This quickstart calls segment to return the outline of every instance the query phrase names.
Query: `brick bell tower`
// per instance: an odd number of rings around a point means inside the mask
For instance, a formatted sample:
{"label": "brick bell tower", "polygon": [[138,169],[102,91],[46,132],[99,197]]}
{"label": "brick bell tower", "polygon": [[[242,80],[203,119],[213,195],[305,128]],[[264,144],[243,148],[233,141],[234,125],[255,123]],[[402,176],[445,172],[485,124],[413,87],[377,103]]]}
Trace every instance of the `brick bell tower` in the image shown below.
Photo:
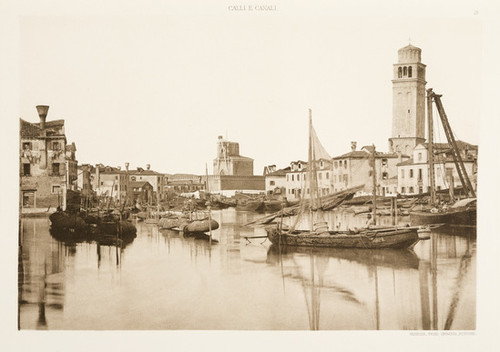
{"label": "brick bell tower", "polygon": [[398,50],[398,63],[394,64],[393,75],[393,107],[392,130],[392,136],[389,140],[389,151],[399,153],[406,155],[410,155],[417,144],[425,142],[425,96],[426,92],[425,88],[426,84],[425,77],[426,65],[421,62],[421,49],[411,45],[409,45]]}

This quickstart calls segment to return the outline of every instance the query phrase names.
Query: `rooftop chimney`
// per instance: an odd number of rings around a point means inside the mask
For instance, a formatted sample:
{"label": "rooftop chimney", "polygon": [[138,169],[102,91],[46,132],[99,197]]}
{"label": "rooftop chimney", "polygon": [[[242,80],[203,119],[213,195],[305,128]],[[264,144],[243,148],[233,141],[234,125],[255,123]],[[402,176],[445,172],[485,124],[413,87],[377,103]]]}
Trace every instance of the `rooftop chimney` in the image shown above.
{"label": "rooftop chimney", "polygon": [[356,151],[357,146],[357,142],[355,141],[351,141],[351,149],[352,151]]}
{"label": "rooftop chimney", "polygon": [[40,120],[40,129],[43,131],[45,128],[46,117],[48,112],[49,106],[43,105],[37,105],[36,107]]}
{"label": "rooftop chimney", "polygon": [[150,164],[146,164],[146,169],[149,170],[150,170]]}
{"label": "rooftop chimney", "polygon": [[129,167],[129,163],[127,161],[125,164],[126,171],[128,171]]}

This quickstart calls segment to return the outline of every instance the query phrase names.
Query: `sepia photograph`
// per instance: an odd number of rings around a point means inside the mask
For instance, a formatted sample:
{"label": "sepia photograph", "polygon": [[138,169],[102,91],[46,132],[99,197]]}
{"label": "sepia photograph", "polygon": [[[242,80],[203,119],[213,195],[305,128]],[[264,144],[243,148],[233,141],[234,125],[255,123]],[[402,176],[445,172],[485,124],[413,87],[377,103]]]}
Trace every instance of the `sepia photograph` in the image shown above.
{"label": "sepia photograph", "polygon": [[[495,95],[489,88],[499,75],[491,44],[498,7],[491,0],[480,3],[363,1],[355,5],[345,1],[292,2],[279,0],[131,1],[27,3],[8,6],[2,30],[4,52],[16,53],[4,63],[11,109],[1,109],[10,135],[3,141],[10,172],[8,194],[2,202],[2,222],[8,225],[8,288],[6,330],[11,331],[8,350],[36,350],[38,338],[48,350],[108,350],[111,335],[118,350],[136,350],[145,346],[131,336],[152,336],[150,348],[165,349],[164,341],[172,337],[168,350],[216,349],[221,343],[242,350],[310,349],[331,351],[334,339],[346,339],[338,348],[400,349],[410,341],[409,350],[490,346],[487,340],[498,322],[498,303],[489,301],[499,292],[495,271],[484,272],[497,264],[495,231],[497,166],[491,157],[497,150]],[[95,337],[73,347],[72,338]]]}

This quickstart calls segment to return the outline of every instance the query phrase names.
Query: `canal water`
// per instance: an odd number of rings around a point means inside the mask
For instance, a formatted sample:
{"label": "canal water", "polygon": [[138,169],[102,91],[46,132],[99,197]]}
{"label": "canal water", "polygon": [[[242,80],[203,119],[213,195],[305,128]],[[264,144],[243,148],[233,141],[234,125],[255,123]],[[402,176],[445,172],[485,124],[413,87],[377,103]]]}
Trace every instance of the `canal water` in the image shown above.
{"label": "canal water", "polygon": [[[21,329],[55,329],[126,330],[130,329],[201,330],[393,330],[450,329],[467,330],[476,328],[476,242],[474,234],[444,229],[431,234],[431,239],[418,242],[413,251],[314,249],[277,249],[265,237],[247,241],[244,237],[266,235],[262,227],[249,227],[244,225],[262,215],[228,209],[214,212],[213,216],[222,226],[212,234],[219,243],[184,237],[176,232],[157,229],[156,225],[137,222],[137,238],[121,247],[102,245],[94,242],[66,243],[58,241],[49,234],[49,218],[26,218],[21,221],[19,268],[19,325]],[[364,225],[366,215],[334,214],[336,223],[346,226]]]}

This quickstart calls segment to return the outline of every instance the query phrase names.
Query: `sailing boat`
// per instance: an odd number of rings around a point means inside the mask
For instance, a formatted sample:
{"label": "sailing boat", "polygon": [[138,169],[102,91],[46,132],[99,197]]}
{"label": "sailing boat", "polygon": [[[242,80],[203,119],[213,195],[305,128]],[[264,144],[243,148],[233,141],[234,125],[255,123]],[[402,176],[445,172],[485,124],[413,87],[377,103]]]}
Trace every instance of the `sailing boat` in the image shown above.
{"label": "sailing boat", "polygon": [[[464,165],[462,157],[459,150],[441,101],[441,95],[434,93],[432,88],[427,90],[427,101],[428,133],[429,137],[428,146],[428,156],[430,187],[430,201],[431,209],[410,212],[410,220],[413,225],[434,224],[441,223],[456,226],[476,227],[477,212],[476,207],[477,202],[475,193]],[[445,132],[456,169],[465,193],[469,197],[458,201],[448,208],[439,208],[435,207],[436,203],[435,177],[434,174],[434,154],[432,104],[433,100],[436,105]]]}
{"label": "sailing boat", "polygon": [[[370,227],[361,229],[344,231],[329,231],[321,209],[321,198],[318,191],[318,184],[316,163],[323,157],[328,154],[321,144],[312,125],[312,111],[309,109],[309,146],[306,185],[310,199],[307,201],[302,197],[300,209],[295,222],[288,230],[278,224],[266,228],[268,238],[273,244],[297,246],[327,247],[360,248],[376,249],[381,248],[412,248],[419,240],[418,227],[398,227],[394,226],[374,228]],[[299,230],[295,228],[300,218],[305,215],[306,207],[309,213],[310,230]]]}

